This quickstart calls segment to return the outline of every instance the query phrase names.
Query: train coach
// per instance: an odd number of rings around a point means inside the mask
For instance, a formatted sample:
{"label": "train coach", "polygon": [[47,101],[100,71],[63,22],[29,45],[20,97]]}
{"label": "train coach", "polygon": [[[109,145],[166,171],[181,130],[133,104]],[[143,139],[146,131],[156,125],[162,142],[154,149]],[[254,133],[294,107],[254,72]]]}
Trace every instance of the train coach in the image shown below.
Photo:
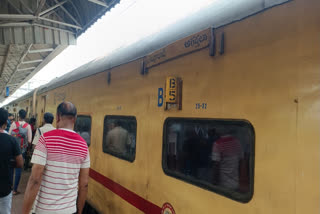
{"label": "train coach", "polygon": [[[159,33],[103,58],[91,62],[39,88],[8,105],[8,110],[16,112],[21,108],[27,109],[30,117],[36,116],[40,125],[43,113],[48,111],[54,113],[58,104],[65,100],[73,102],[78,108],[78,117],[75,130],[86,137],[90,152],[91,163],[87,213],[133,213],[194,214],[198,213],[245,214],[320,213],[320,117],[320,51],[319,47],[320,29],[320,2],[316,0],[264,0],[254,1],[242,0],[203,9]],[[112,138],[116,134],[118,142],[111,144]]]}

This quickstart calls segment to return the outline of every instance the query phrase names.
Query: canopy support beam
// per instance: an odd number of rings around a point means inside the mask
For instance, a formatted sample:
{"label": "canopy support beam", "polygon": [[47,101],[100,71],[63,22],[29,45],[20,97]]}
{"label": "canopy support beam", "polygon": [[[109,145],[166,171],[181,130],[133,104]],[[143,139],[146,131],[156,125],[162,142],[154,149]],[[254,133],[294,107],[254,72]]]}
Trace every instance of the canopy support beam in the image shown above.
{"label": "canopy support beam", "polygon": [[42,16],[51,11],[57,8],[58,7],[62,6],[62,5],[68,1],[70,0],[66,0],[64,1],[63,1],[59,3],[58,3],[55,5],[39,13],[39,16]]}
{"label": "canopy support beam", "polygon": [[99,5],[104,7],[108,7],[108,6],[104,1],[96,0],[88,0],[88,1]]}

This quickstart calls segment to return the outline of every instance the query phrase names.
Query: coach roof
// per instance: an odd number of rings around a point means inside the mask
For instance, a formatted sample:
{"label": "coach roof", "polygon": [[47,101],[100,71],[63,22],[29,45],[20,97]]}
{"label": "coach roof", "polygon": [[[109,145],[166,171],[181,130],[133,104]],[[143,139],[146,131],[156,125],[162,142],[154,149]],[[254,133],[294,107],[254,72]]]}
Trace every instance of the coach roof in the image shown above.
{"label": "coach roof", "polygon": [[75,81],[110,69],[117,66],[139,59],[178,40],[207,28],[212,27],[217,28],[243,19],[247,17],[263,11],[269,8],[291,1],[292,0],[264,0],[264,2],[253,0],[232,0],[228,1],[220,1],[213,3],[204,9],[202,9],[186,18],[171,25],[162,31],[141,40],[129,46],[116,51],[107,56],[96,59],[60,77],[53,80],[47,84],[40,87],[38,93],[42,93],[47,91],[67,84]]}

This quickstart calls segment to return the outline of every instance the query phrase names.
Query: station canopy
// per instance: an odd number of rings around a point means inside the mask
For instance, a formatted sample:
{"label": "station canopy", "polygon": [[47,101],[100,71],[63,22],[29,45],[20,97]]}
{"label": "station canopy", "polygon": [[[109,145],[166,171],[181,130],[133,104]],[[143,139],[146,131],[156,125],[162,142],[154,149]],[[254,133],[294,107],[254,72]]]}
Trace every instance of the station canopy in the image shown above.
{"label": "station canopy", "polygon": [[70,45],[75,45],[77,37],[80,35],[98,19],[120,1],[118,0],[0,0],[0,102],[13,93],[39,71],[55,57]]}

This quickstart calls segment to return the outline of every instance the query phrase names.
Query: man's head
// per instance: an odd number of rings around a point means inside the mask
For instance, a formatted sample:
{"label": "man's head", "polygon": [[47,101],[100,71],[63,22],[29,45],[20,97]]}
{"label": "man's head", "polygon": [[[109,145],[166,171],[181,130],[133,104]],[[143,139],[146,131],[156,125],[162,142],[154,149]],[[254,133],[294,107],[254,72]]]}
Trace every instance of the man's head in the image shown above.
{"label": "man's head", "polygon": [[64,128],[73,129],[76,120],[77,114],[77,110],[75,106],[70,102],[62,102],[62,103],[58,105],[57,109],[56,122],[56,127],[59,128]]}
{"label": "man's head", "polygon": [[26,114],[27,114],[25,110],[21,109],[20,111],[19,109],[19,116],[20,120],[25,120],[26,116]]}
{"label": "man's head", "polygon": [[35,125],[36,121],[36,118],[30,118],[29,124],[30,123],[31,125]]}
{"label": "man's head", "polygon": [[0,108],[0,127],[2,128],[7,125],[8,115],[8,111],[3,108]]}
{"label": "man's head", "polygon": [[119,120],[117,120],[114,122],[115,126],[115,127],[122,126],[122,122]]}
{"label": "man's head", "polygon": [[116,123],[112,122],[107,124],[108,130],[109,131],[115,128],[115,124]]}
{"label": "man's head", "polygon": [[8,115],[8,119],[11,121],[14,119],[13,114],[9,113]]}
{"label": "man's head", "polygon": [[46,112],[44,115],[44,119],[45,123],[50,124],[52,124],[54,119],[54,115],[52,113]]}

